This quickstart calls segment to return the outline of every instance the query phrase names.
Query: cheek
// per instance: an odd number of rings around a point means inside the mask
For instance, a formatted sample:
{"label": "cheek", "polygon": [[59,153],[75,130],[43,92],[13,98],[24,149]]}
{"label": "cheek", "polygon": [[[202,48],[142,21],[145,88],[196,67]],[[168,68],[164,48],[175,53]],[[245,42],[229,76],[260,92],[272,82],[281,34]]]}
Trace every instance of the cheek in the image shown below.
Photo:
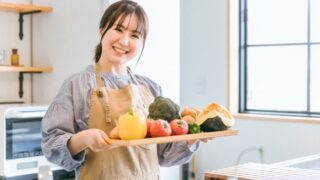
{"label": "cheek", "polygon": [[115,36],[112,32],[108,31],[107,32],[104,36],[101,41],[101,43],[104,49],[108,49],[111,45],[112,42],[115,41]]}
{"label": "cheek", "polygon": [[133,46],[134,52],[134,54],[136,54],[140,52],[142,48],[143,44],[142,41],[140,41],[135,43],[134,44],[134,48]]}
{"label": "cheek", "polygon": [[111,48],[110,43],[108,39],[104,38],[101,42],[102,46],[102,49],[106,51],[109,51]]}

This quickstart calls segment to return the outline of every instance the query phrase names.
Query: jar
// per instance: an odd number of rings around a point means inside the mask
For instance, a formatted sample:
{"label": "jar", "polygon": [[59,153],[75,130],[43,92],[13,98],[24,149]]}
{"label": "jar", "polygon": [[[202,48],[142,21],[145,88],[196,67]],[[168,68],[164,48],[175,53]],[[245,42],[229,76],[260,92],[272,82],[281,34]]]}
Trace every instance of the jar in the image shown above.
{"label": "jar", "polygon": [[11,61],[11,65],[16,66],[20,65],[19,64],[19,60],[18,49],[12,49]]}

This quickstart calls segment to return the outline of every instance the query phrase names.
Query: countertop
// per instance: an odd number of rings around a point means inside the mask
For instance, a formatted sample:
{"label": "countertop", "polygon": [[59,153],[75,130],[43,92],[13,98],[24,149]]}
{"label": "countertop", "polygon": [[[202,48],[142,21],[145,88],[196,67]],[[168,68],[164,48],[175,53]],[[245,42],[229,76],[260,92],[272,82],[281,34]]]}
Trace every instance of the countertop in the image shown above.
{"label": "countertop", "polygon": [[280,179],[295,180],[320,179],[320,171],[314,170],[297,168],[272,165],[253,163],[244,164],[225,168],[211,171],[205,173],[205,180],[232,179],[237,179],[241,180],[248,179]]}

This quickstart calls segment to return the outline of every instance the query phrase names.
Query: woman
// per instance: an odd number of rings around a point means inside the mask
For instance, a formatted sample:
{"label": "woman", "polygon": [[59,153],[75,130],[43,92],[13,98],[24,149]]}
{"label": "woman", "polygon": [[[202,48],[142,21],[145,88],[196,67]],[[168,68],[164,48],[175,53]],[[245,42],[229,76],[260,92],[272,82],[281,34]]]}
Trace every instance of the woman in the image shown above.
{"label": "woman", "polygon": [[162,95],[160,86],[148,78],[143,76],[133,74],[126,64],[139,54],[139,58],[143,50],[148,31],[148,22],[147,17],[142,7],[135,2],[124,0],[110,5],[106,10],[100,22],[101,43],[96,47],[95,66],[88,66],[84,71],[74,75],[65,81],[43,119],[42,132],[43,136],[42,143],[43,152],[47,159],[69,171],[75,170],[77,178],[82,180],[101,179],[159,179],[159,166],[170,166],[182,164],[188,162],[193,154],[199,147],[199,142],[192,141],[154,145],[148,145],[129,147],[118,147],[110,144],[108,134],[115,126],[119,115],[126,113],[131,106],[140,108],[147,115],[147,108],[156,96]]}

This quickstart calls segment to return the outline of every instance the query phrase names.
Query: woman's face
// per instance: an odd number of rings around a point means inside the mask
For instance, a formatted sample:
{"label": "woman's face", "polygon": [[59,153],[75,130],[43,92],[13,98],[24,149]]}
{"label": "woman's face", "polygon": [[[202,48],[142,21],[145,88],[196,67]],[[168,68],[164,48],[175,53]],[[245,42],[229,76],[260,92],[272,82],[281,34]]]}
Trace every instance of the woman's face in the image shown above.
{"label": "woman's face", "polygon": [[[136,15],[132,14],[133,15],[128,15],[125,19],[122,24],[118,24],[119,18],[115,23],[105,34],[102,40],[102,52],[101,57],[109,61],[109,63],[119,65],[127,62],[136,56],[141,49],[143,44],[143,37],[140,33],[136,31],[138,24]],[[102,29],[100,32],[102,36],[103,31]]]}

